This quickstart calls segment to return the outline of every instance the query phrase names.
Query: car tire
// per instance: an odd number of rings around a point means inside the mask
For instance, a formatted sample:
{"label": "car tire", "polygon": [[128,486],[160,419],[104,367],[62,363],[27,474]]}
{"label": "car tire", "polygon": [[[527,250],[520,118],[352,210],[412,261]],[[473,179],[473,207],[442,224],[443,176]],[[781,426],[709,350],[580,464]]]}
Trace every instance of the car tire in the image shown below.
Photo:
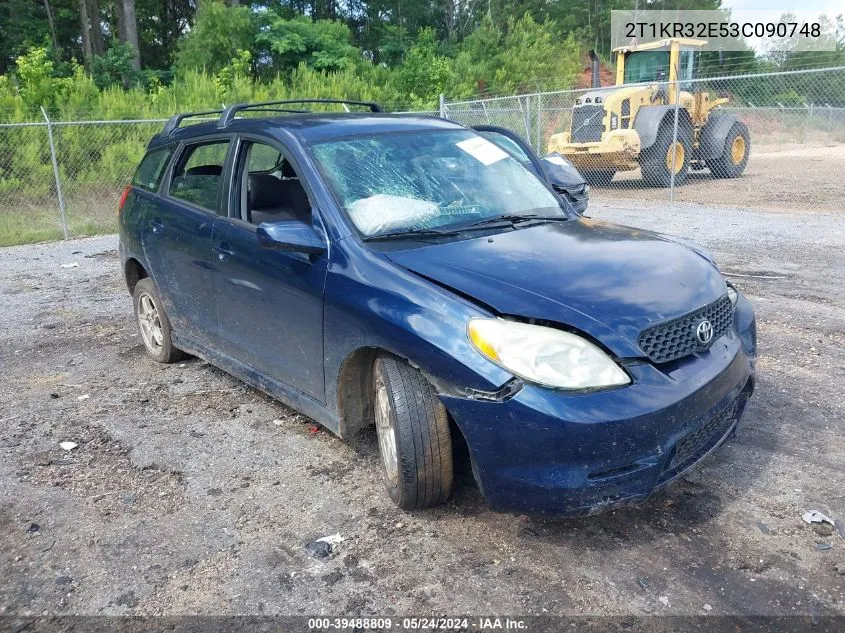
{"label": "car tire", "polygon": [[153,280],[147,277],[139,280],[135,286],[133,293],[133,301],[136,320],[147,355],[154,360],[160,363],[172,363],[184,358],[186,354],[174,346],[171,337],[172,330],[162,301]]}
{"label": "car tire", "polygon": [[750,155],[751,143],[749,131],[744,123],[737,121],[732,126],[725,140],[722,156],[707,160],[707,165],[710,169],[713,176],[717,178],[737,178],[744,172]]}
{"label": "car tire", "polygon": [[437,505],[445,501],[451,493],[453,484],[453,461],[451,439],[447,412],[431,385],[420,372],[403,361],[391,356],[381,356],[375,360],[373,405],[384,479],[390,498],[403,510],[413,510]]}
{"label": "car tire", "polygon": [[582,176],[589,186],[603,187],[609,187],[616,172],[615,170],[606,170],[604,171],[593,171],[583,172]]}
{"label": "car tire", "polygon": [[668,188],[672,182],[672,169],[673,145],[676,145],[674,157],[676,162],[674,181],[675,186],[681,186],[685,181],[689,172],[692,144],[692,137],[691,130],[685,126],[679,126],[677,144],[673,142],[673,127],[665,123],[659,131],[654,144],[642,152],[641,167],[643,181],[650,186]]}

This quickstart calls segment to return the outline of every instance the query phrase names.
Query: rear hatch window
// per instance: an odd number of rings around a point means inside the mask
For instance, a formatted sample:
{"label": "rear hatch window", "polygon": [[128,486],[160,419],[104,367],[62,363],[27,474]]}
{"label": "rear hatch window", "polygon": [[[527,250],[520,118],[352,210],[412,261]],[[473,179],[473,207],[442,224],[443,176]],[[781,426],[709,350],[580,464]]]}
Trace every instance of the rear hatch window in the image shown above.
{"label": "rear hatch window", "polygon": [[136,171],[132,181],[132,185],[138,187],[152,191],[156,191],[158,187],[166,166],[173,151],[173,147],[166,147],[154,150],[147,153],[142,160]]}

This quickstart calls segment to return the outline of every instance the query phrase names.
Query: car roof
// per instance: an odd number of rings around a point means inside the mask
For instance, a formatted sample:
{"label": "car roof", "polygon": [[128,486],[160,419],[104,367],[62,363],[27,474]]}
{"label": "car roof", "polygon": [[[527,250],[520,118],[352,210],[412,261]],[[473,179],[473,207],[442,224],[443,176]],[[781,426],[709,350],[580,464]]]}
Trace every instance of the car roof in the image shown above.
{"label": "car roof", "polygon": [[260,133],[274,135],[274,132],[288,131],[307,144],[355,136],[417,131],[466,129],[461,125],[449,120],[431,116],[381,113],[309,113],[257,118],[236,118],[229,125],[220,128],[217,120],[193,124],[176,129],[169,135],[159,134],[150,141],[148,148],[153,149],[173,142],[226,133]]}

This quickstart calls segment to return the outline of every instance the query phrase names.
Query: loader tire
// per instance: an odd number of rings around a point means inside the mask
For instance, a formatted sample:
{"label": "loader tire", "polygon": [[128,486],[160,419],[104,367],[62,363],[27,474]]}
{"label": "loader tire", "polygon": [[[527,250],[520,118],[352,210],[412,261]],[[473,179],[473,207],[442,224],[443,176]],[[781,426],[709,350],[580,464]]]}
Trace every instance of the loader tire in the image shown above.
{"label": "loader tire", "polygon": [[672,171],[674,157],[674,186],[681,186],[685,181],[689,172],[692,147],[692,132],[687,126],[679,126],[677,141],[673,141],[673,129],[671,125],[664,123],[659,132],[654,144],[642,152],[640,161],[643,181],[650,186],[661,187],[670,187],[672,180]]}
{"label": "loader tire", "polygon": [[751,143],[749,131],[744,123],[737,121],[732,126],[726,138],[722,155],[717,158],[707,160],[707,165],[710,169],[713,176],[717,178],[737,178],[744,172],[750,155]]}

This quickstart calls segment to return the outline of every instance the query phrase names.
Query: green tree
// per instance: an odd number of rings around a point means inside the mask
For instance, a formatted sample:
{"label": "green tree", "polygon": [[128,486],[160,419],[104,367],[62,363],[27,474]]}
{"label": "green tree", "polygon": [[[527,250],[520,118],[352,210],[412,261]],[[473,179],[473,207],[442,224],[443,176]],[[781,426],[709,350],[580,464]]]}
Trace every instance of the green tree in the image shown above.
{"label": "green tree", "polygon": [[549,20],[539,24],[527,13],[520,18],[509,18],[503,28],[496,24],[491,17],[486,16],[480,25],[461,44],[455,63],[456,82],[451,93],[468,95],[478,92],[507,93],[530,91],[537,91],[547,84],[556,87],[565,87],[571,85],[581,68],[580,59],[580,48],[572,36],[564,37],[554,21]]}
{"label": "green tree", "polygon": [[267,52],[272,61],[270,69],[277,72],[289,72],[302,63],[319,70],[334,71],[352,68],[362,60],[361,52],[351,44],[351,35],[348,26],[342,22],[326,19],[312,20],[304,16],[287,19],[275,13],[271,13],[267,17],[261,30],[256,37],[256,43]]}
{"label": "green tree", "polygon": [[18,83],[18,92],[25,105],[31,110],[43,105],[49,106],[57,96],[57,83],[54,74],[53,63],[45,47],[37,47],[16,59],[16,72]]}
{"label": "green tree", "polygon": [[430,28],[425,28],[419,33],[415,42],[405,54],[403,62],[397,70],[398,76],[398,88],[408,96],[409,105],[421,109],[432,107],[437,101],[439,93],[445,93],[454,81],[454,72],[449,58],[438,53],[438,45],[434,30]]}
{"label": "green tree", "polygon": [[195,21],[191,29],[180,42],[176,65],[179,70],[203,69],[212,74],[219,72],[225,66],[242,50],[251,50],[254,45],[255,28],[250,10],[247,6],[228,6],[220,0],[201,0],[197,12]]}
{"label": "green tree", "polygon": [[7,72],[14,64],[14,60],[20,55],[25,54],[30,47],[46,45],[50,39],[49,28],[43,4],[34,2],[30,0],[4,0],[0,5],[0,74]]}
{"label": "green tree", "polygon": [[113,41],[102,56],[94,57],[91,75],[96,85],[102,89],[114,85],[119,85],[126,87],[139,82],[142,74],[136,69],[136,50],[128,43]]}

